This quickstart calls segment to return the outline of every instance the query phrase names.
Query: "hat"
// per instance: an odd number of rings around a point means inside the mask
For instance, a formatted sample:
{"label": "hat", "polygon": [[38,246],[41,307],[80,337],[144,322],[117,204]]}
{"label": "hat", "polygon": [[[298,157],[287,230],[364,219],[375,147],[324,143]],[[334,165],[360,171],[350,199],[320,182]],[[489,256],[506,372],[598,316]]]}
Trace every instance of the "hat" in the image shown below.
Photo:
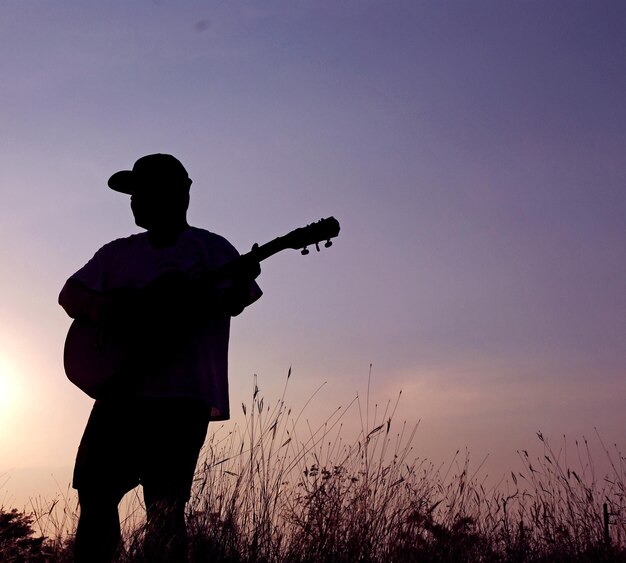
{"label": "hat", "polygon": [[191,181],[186,170],[180,161],[171,155],[159,153],[145,156],[137,160],[131,170],[124,170],[117,172],[110,177],[108,181],[108,186],[112,189],[119,192],[127,194],[131,194],[134,186],[140,182],[153,182],[163,185],[167,184],[172,185],[181,185],[187,188],[191,185]]}

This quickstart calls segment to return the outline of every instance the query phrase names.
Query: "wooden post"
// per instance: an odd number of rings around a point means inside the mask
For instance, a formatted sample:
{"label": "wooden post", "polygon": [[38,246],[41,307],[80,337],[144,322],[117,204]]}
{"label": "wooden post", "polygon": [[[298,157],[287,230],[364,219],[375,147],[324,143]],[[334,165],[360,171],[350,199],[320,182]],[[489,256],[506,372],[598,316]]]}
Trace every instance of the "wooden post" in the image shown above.
{"label": "wooden post", "polygon": [[606,547],[610,546],[610,540],[611,542],[610,534],[609,525],[610,527],[609,515],[608,504],[605,502],[603,505],[603,509],[604,531],[604,539]]}

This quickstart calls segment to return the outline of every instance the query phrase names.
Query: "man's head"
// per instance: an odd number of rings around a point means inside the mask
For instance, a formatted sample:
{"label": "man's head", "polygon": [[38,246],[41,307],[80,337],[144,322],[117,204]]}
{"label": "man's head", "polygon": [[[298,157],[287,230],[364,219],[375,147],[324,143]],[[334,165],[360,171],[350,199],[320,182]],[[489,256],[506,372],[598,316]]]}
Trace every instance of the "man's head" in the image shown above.
{"label": "man's head", "polygon": [[136,161],[132,169],[120,171],[112,175],[108,182],[108,186],[115,191],[131,195],[131,206],[137,225],[148,230],[164,229],[185,220],[187,208],[189,203],[189,191],[192,181],[180,161],[168,154],[151,154],[143,157]]}

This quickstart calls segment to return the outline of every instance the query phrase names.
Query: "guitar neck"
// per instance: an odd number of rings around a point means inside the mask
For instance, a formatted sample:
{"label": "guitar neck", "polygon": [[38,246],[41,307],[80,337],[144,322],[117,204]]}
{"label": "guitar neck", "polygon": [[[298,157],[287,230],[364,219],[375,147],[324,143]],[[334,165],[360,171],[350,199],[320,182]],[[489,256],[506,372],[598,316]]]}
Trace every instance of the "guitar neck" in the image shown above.
{"label": "guitar neck", "polygon": [[285,235],[268,242],[260,246],[255,244],[251,251],[241,256],[233,261],[218,268],[211,273],[211,279],[216,283],[232,278],[245,268],[244,264],[248,261],[260,262],[279,252],[288,248],[296,249],[302,248],[302,254],[308,254],[307,245],[315,244],[319,250],[318,242],[326,240],[325,247],[331,246],[330,239],[338,236],[340,228],[339,223],[333,216],[307,226],[296,229]]}

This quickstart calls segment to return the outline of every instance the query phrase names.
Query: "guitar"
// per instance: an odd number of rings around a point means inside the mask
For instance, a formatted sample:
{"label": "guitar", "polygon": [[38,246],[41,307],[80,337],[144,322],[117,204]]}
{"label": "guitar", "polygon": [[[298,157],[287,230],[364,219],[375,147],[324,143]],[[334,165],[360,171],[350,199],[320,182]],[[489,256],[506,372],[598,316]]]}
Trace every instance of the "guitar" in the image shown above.
{"label": "guitar", "polygon": [[[126,374],[133,355],[132,351],[123,338],[109,327],[103,326],[86,319],[79,318],[72,322],[66,338],[64,350],[64,367],[68,379],[88,395],[96,400],[117,388],[113,385]],[[319,243],[326,241],[324,247],[332,246],[331,239],[338,236],[340,229],[339,223],[333,216],[300,228],[260,246],[255,243],[251,251],[209,273],[206,283],[210,286],[229,279],[236,275],[244,261],[252,260],[256,262],[260,262],[283,250],[290,249],[299,250],[304,255],[309,254],[309,246],[314,245],[319,252]]]}

